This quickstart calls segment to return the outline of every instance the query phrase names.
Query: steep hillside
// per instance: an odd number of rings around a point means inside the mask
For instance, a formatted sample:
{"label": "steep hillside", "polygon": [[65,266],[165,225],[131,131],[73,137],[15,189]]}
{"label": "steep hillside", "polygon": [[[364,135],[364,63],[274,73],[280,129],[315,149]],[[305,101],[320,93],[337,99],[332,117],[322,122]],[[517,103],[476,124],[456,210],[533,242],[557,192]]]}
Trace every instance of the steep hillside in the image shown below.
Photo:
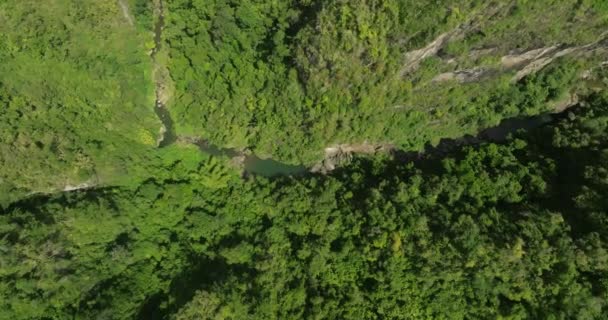
{"label": "steep hillside", "polygon": [[179,134],[199,136],[221,146],[252,149],[255,153],[288,162],[309,164],[320,159],[325,148],[333,145],[362,143],[381,144],[389,143],[406,150],[421,150],[427,142],[436,143],[442,138],[454,138],[498,124],[503,118],[543,113],[576,90],[584,71],[595,68],[606,59],[606,35],[608,6],[600,1],[446,1],[440,3],[421,1],[253,1],[239,2],[218,0],[207,3],[184,0],[169,0],[166,39],[170,49],[169,68],[177,89],[169,107]]}
{"label": "steep hillside", "polygon": [[30,193],[54,192],[114,181],[127,174],[135,162],[140,162],[155,145],[160,124],[153,112],[153,91],[150,62],[144,48],[145,34],[140,32],[117,3],[110,1],[26,1],[0,1],[0,101],[0,202]]}

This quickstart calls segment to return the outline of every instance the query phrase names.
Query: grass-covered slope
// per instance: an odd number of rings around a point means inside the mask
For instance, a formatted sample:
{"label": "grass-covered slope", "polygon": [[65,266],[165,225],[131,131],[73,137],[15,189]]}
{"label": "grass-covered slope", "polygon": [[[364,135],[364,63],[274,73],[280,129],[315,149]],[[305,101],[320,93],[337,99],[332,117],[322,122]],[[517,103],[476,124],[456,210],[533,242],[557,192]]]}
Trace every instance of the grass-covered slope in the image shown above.
{"label": "grass-covered slope", "polygon": [[1,200],[33,192],[51,192],[86,184],[90,185],[108,181],[127,174],[127,168],[140,160],[143,154],[156,145],[160,124],[153,111],[153,86],[151,80],[149,60],[144,47],[145,37],[124,15],[118,3],[113,1],[11,1],[0,1],[0,196]]}

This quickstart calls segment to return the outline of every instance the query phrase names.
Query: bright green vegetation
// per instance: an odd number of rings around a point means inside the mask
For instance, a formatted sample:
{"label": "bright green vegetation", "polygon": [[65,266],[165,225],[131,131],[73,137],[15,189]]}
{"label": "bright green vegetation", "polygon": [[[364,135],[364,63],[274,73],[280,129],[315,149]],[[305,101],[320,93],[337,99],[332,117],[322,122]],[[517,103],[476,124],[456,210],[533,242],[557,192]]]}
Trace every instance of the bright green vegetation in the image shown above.
{"label": "bright green vegetation", "polygon": [[[0,203],[6,204],[32,193],[50,193],[81,186],[110,186],[138,183],[163,155],[156,150],[161,124],[153,112],[156,82],[160,80],[177,135],[202,139],[222,148],[247,149],[260,156],[291,164],[311,165],[322,159],[324,148],[337,144],[389,144],[405,150],[419,150],[444,138],[457,138],[498,124],[503,118],[544,113],[556,102],[581,89],[580,74],[600,64],[601,54],[570,54],[556,60],[543,69],[515,83],[510,80],[518,69],[501,67],[501,56],[558,44],[563,48],[589,45],[600,39],[608,24],[608,6],[602,1],[496,1],[451,1],[438,6],[435,2],[394,0],[380,1],[204,1],[176,0],[162,1],[167,25],[162,32],[161,51],[151,60],[159,1],[31,1],[4,0],[0,5]],[[478,67],[491,68],[489,76],[467,83],[432,81],[439,73]],[[413,59],[411,53],[432,43],[447,34],[446,42],[425,59]]]}
{"label": "bright green vegetation", "polygon": [[590,97],[588,106],[556,124],[523,135],[503,145],[489,144],[461,149],[446,158],[406,164],[384,159],[361,159],[333,175],[268,180],[261,177],[244,182],[212,160],[193,155],[167,164],[168,170],[132,189],[111,188],[32,199],[15,205],[0,217],[0,247],[3,253],[0,268],[0,318],[13,319],[135,319],[487,319],[601,319],[608,314],[608,220],[606,215],[608,188],[608,97]]}
{"label": "bright green vegetation", "polygon": [[85,183],[94,184],[111,182],[138,169],[132,167],[146,158],[156,144],[160,123],[152,111],[154,95],[150,72],[150,62],[143,44],[146,38],[125,20],[118,5],[110,1],[21,1],[0,1],[0,202],[31,192],[50,192]]}
{"label": "bright green vegetation", "polygon": [[[0,0],[0,320],[127,319],[209,320],[274,319],[608,319],[608,68],[607,59],[608,2],[601,0],[426,1],[416,0],[44,0]],[[536,119],[501,143],[464,139],[438,144],[443,139],[473,135],[506,119],[537,115],[566,108],[575,96],[580,102],[540,128]],[[396,152],[371,155],[337,154],[353,161],[327,174],[302,172],[298,164],[312,165],[323,159],[326,146],[363,144],[396,147]],[[161,145],[163,126],[170,129],[171,138]],[[254,168],[259,175],[241,173],[243,168]],[[428,154],[414,154],[427,147]]]}
{"label": "bright green vegetation", "polygon": [[[272,156],[283,161],[308,164],[319,160],[325,147],[338,143],[391,143],[408,150],[420,150],[427,143],[460,136],[497,124],[502,119],[524,114],[537,114],[547,110],[547,101],[558,100],[574,87],[575,80],[585,63],[566,60],[556,61],[554,70],[547,70],[545,75],[514,85],[509,82],[515,71],[498,66],[501,57],[515,47],[521,51],[559,44],[565,47],[594,43],[608,27],[608,5],[603,1],[442,1],[395,0],[377,1],[239,1],[219,0],[211,1],[167,0],[168,26],[165,35],[170,47],[170,71],[176,87],[171,109],[179,133],[211,140],[214,144],[240,148],[249,147],[259,154]],[[473,64],[498,67],[496,75],[482,81],[464,85],[453,83],[430,83],[431,79],[440,72],[469,68]],[[450,40],[437,54],[417,63],[409,61],[406,53],[426,46],[442,34],[450,34]],[[475,49],[493,49],[478,59],[468,57]]]}

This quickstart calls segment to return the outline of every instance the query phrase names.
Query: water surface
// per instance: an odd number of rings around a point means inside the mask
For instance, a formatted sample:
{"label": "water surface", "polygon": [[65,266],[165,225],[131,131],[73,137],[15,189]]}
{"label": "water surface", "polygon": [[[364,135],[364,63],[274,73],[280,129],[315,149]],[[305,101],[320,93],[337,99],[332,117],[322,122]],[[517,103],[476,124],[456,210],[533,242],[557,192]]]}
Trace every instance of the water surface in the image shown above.
{"label": "water surface", "polygon": [[252,154],[245,154],[237,150],[229,148],[221,148],[206,142],[198,142],[197,145],[202,152],[218,157],[226,157],[231,158],[244,157],[243,163],[245,172],[252,174],[270,177],[282,175],[296,175],[308,172],[308,168],[302,165],[290,165],[271,159],[264,159]]}

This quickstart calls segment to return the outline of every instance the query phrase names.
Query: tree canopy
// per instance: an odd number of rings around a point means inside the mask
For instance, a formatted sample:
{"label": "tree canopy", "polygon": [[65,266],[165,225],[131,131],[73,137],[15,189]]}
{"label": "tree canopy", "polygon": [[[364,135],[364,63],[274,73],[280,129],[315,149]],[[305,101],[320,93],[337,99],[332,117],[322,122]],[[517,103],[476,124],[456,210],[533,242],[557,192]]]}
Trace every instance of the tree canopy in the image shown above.
{"label": "tree canopy", "polygon": [[[265,319],[608,319],[608,73],[606,42],[608,4],[599,0],[478,1],[382,0],[102,0],[0,0],[0,319],[163,319],[174,320]],[[265,176],[247,170],[252,161],[290,168],[284,175]],[[344,159],[330,170],[314,170],[313,165],[330,161]]]}

